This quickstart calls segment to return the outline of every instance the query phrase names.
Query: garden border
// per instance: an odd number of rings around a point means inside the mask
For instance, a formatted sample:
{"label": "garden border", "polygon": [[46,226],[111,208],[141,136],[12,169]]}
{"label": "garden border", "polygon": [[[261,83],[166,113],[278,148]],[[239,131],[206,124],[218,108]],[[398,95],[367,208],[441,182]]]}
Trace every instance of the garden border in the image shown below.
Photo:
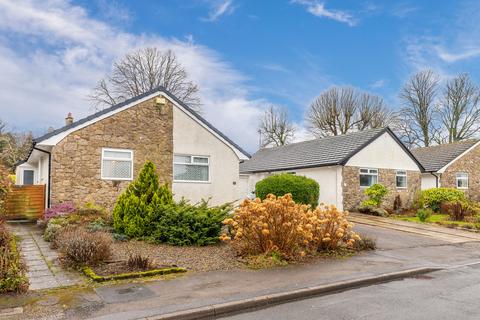
{"label": "garden border", "polygon": [[188,271],[184,268],[177,267],[157,269],[137,272],[125,273],[114,275],[100,276],[95,273],[91,267],[85,267],[81,269],[85,276],[96,282],[103,282],[117,280],[133,279],[137,278],[150,277],[160,275],[164,275],[178,273],[184,273]]}

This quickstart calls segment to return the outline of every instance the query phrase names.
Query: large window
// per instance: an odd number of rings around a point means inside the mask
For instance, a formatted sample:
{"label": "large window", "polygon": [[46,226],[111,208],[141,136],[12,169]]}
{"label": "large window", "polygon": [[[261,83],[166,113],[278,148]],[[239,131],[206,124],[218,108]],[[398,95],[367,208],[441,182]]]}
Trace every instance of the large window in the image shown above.
{"label": "large window", "polygon": [[202,156],[184,155],[174,155],[174,181],[193,182],[210,182],[209,171],[209,166],[210,164],[209,157]]}
{"label": "large window", "polygon": [[457,173],[456,176],[456,184],[457,188],[462,189],[467,189],[469,184],[468,175],[468,173]]}
{"label": "large window", "polygon": [[101,178],[105,180],[132,180],[133,176],[133,151],[129,150],[121,149],[111,149],[103,148],[102,153]]}
{"label": "large window", "polygon": [[399,188],[407,188],[407,172],[404,170],[397,170],[396,173],[396,187]]}
{"label": "large window", "polygon": [[363,187],[368,187],[378,182],[378,170],[376,169],[361,168],[360,171],[360,186]]}

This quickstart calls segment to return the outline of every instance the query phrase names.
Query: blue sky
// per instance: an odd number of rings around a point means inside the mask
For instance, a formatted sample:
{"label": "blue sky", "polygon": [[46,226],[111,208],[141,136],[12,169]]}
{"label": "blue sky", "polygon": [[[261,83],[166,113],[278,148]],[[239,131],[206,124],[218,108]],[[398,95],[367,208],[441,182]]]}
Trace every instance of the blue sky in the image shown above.
{"label": "blue sky", "polygon": [[287,107],[297,127],[298,139],[308,138],[303,124],[306,107],[323,90],[333,85],[349,85],[381,95],[392,108],[398,108],[397,94],[401,85],[411,73],[426,68],[432,68],[444,80],[460,72],[468,72],[478,82],[480,51],[480,27],[477,23],[480,6],[479,1],[457,1],[301,0],[270,0],[260,1],[234,0],[150,1],[62,0],[26,1],[0,0],[0,111],[0,117],[16,130],[31,130],[38,135],[50,126],[59,127],[67,113],[72,112],[77,119],[94,112],[85,97],[96,82],[108,72],[113,61],[127,52],[144,45],[174,50],[194,81],[200,85],[204,116],[251,152],[256,150],[257,144],[256,128],[258,119],[267,105],[275,104]]}

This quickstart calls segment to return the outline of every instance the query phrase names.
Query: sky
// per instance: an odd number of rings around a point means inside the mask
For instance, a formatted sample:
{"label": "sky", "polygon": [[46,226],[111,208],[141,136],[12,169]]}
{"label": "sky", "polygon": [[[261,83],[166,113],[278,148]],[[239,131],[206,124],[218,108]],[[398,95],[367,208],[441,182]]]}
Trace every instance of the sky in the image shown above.
{"label": "sky", "polygon": [[269,104],[285,107],[295,124],[297,140],[311,138],[305,128],[304,118],[309,105],[322,91],[332,86],[351,86],[382,96],[392,109],[399,108],[398,91],[412,73],[428,68],[434,70],[443,81],[459,73],[468,72],[475,81],[480,82],[480,27],[479,23],[480,1],[465,0],[438,1],[323,0],[151,0],[76,0],[0,0],[0,117],[12,130],[31,131],[38,137],[50,127],[58,128],[63,125],[65,117],[70,111],[77,120],[94,112],[93,106],[87,98],[95,84],[110,72],[113,61],[138,48],[155,46],[162,50],[172,49],[186,69],[190,78],[199,86],[202,103],[202,115],[246,150],[253,152],[258,148],[257,122]]}

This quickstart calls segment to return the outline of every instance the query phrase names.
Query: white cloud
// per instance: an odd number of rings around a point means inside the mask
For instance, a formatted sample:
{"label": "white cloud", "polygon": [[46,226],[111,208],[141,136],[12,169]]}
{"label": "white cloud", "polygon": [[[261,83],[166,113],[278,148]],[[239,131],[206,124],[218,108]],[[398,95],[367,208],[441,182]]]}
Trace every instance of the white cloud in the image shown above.
{"label": "white cloud", "polygon": [[210,22],[217,21],[220,17],[224,15],[228,15],[232,14],[235,10],[236,8],[233,4],[233,0],[224,0],[218,1],[214,1],[212,9],[206,18],[201,18],[202,21]]}
{"label": "white cloud", "polygon": [[384,79],[380,79],[374,82],[370,85],[370,88],[375,89],[383,88],[386,84],[388,82]]}
{"label": "white cloud", "polygon": [[203,114],[209,121],[239,144],[251,152],[257,149],[256,125],[266,102],[249,98],[248,94],[247,79],[227,62],[216,52],[205,46],[195,44],[191,38],[184,41],[148,34],[137,35],[126,32],[101,21],[91,18],[83,8],[72,4],[67,0],[51,0],[39,2],[25,1],[0,1],[0,85],[2,92],[0,99],[1,118],[18,129],[31,130],[40,135],[49,126],[58,127],[62,125],[66,114],[71,111],[77,119],[93,112],[86,97],[96,82],[110,70],[112,62],[131,50],[146,46],[155,46],[161,49],[172,49],[189,72],[189,76],[199,85],[203,106]]}
{"label": "white cloud", "polygon": [[339,22],[344,23],[350,26],[355,26],[358,22],[353,15],[345,11],[331,9],[327,9],[324,2],[320,2],[315,0],[292,0],[292,3],[296,3],[302,5],[306,8],[308,12],[318,17],[331,19]]}

